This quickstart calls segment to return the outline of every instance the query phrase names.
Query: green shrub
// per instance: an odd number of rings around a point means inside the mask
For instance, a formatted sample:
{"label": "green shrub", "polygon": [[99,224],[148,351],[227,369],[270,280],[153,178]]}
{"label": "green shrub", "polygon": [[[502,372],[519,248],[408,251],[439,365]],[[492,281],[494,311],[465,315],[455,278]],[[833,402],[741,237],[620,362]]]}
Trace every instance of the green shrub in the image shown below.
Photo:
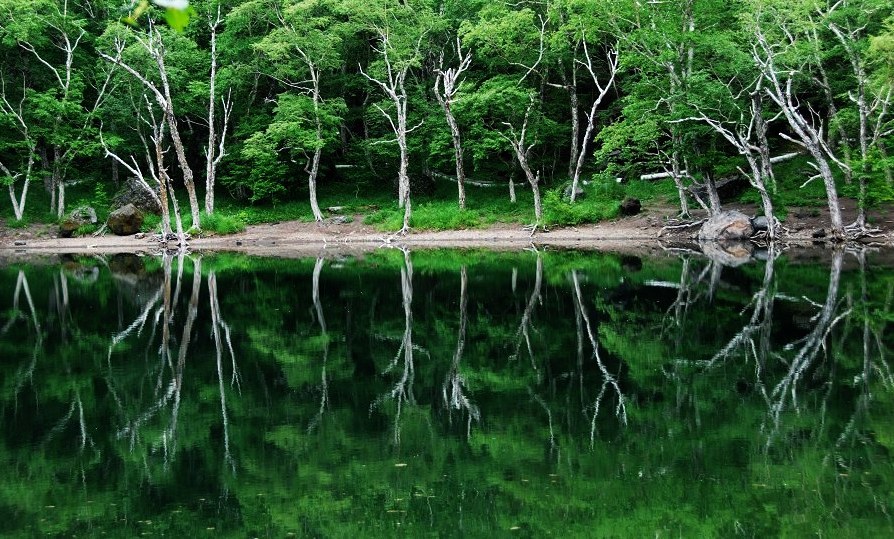
{"label": "green shrub", "polygon": [[141,231],[150,233],[153,232],[160,232],[161,217],[155,214],[149,213],[145,213],[143,223],[141,227]]}
{"label": "green shrub", "polygon": [[30,224],[30,220],[27,216],[23,216],[22,220],[17,220],[13,218],[8,218],[6,221],[6,227],[13,229],[20,229],[27,228]]}
{"label": "green shrub", "polygon": [[[211,214],[207,214],[203,212],[200,215],[202,232],[206,234],[219,235],[224,235],[233,234],[244,231],[246,226],[244,221],[240,219],[238,215],[225,213],[220,211]],[[188,219],[190,228],[192,226],[191,219]],[[185,228],[188,225],[184,223]]]}
{"label": "green shrub", "polygon": [[544,224],[548,226],[565,225],[576,225],[584,223],[591,223],[611,219],[617,216],[619,211],[619,203],[617,199],[608,199],[589,196],[577,201],[573,204],[563,198],[561,190],[555,189],[547,192],[543,198]]}

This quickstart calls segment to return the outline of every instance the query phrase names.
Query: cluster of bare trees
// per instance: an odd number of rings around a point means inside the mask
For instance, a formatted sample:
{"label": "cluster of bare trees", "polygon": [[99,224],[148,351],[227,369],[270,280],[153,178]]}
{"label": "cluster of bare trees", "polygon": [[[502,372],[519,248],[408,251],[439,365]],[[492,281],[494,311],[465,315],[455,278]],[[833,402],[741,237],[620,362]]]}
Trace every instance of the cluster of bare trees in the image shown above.
{"label": "cluster of bare trees", "polygon": [[[124,37],[116,37],[113,55],[99,50],[100,57],[133,77],[145,90],[143,102],[134,105],[139,119],[151,132],[152,152],[140,125],[135,128],[145,148],[145,160],[153,183],[148,182],[135,156],[121,157],[101,138],[106,155],[126,168],[158,203],[162,216],[162,240],[166,242],[172,233],[170,207],[173,207],[176,237],[182,250],[186,244],[186,237],[172,179],[166,163],[168,154],[166,131],[172,145],[189,203],[192,229],[201,230],[200,209],[193,171],[189,161],[178,123],[174,100],[166,64],[166,48],[161,31],[150,19],[147,34],[133,34],[133,38],[140,50],[152,60],[155,72],[141,72],[124,58],[129,45]],[[233,105],[230,94],[220,98],[222,111],[220,129],[218,133],[217,94],[216,90],[218,66],[217,36],[223,21],[219,6],[216,15],[208,19],[211,41],[207,128],[209,133],[205,152],[206,174],[205,212],[211,214],[214,210],[214,192],[218,165],[226,154],[225,149],[226,135]],[[161,113],[156,117],[156,107]]]}

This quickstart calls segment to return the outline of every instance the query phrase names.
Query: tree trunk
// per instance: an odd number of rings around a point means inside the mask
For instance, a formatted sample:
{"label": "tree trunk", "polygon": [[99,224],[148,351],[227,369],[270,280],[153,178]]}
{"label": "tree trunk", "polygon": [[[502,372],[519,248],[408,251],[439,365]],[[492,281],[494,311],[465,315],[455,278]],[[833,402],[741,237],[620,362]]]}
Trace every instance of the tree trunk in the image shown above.
{"label": "tree trunk", "polygon": [[308,173],[309,200],[314,217],[317,222],[323,222],[323,216],[319,207],[317,199],[317,179],[322,149],[322,125],[320,117],[319,104],[320,99],[319,82],[319,70],[315,70],[315,66],[308,60],[308,64],[311,70],[311,75],[313,82],[312,96],[316,129],[316,140],[317,142]]}

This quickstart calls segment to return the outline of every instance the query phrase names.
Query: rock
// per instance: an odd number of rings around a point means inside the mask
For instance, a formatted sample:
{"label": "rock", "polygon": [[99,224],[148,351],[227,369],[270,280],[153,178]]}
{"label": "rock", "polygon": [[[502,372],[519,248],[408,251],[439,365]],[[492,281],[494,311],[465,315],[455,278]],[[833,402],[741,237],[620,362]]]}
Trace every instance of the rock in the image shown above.
{"label": "rock", "polygon": [[60,224],[59,229],[59,236],[63,238],[68,238],[72,237],[77,229],[85,225],[89,224],[93,225],[97,224],[98,220],[96,212],[93,207],[85,206],[76,207]]}
{"label": "rock", "polygon": [[[575,191],[575,201],[586,197],[586,194],[581,185],[578,185]],[[567,200],[571,200],[572,189],[572,185],[568,185],[563,192],[563,199]]]}
{"label": "rock", "polygon": [[93,224],[97,224],[98,220],[96,210],[89,206],[79,206],[70,213],[70,218],[79,220],[85,223]]}
{"label": "rock", "polygon": [[138,233],[143,222],[143,213],[132,204],[127,204],[126,206],[116,209],[110,214],[107,222],[110,230],[115,234],[121,236]]}
{"label": "rock", "polygon": [[765,231],[769,230],[769,222],[766,216],[757,216],[751,220],[753,228],[757,231]]}
{"label": "rock", "polygon": [[636,198],[628,197],[621,202],[619,209],[621,216],[633,216],[639,214],[642,208],[640,200]]}
{"label": "rock", "polygon": [[751,237],[755,231],[750,218],[741,212],[735,211],[725,211],[717,214],[708,219],[702,226],[698,234],[699,241],[742,240]]}
{"label": "rock", "polygon": [[124,207],[128,204],[132,204],[141,211],[146,213],[161,214],[161,208],[160,203],[140,184],[136,178],[129,178],[119,190],[112,198],[110,206],[114,208]]}
{"label": "rock", "polygon": [[83,223],[70,217],[65,219],[60,223],[59,228],[59,236],[62,238],[71,238],[76,230],[81,227]]}

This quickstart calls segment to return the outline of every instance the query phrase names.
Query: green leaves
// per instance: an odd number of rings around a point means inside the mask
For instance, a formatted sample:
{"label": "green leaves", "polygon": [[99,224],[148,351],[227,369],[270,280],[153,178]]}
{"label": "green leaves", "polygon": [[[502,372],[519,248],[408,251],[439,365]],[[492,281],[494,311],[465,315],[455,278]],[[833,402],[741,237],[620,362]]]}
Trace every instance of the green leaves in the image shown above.
{"label": "green leaves", "polygon": [[[152,0],[152,4],[165,8],[165,19],[169,27],[177,31],[183,31],[190,21],[190,16],[195,14],[194,9],[190,7],[188,0]],[[140,0],[131,13],[127,16],[122,18],[122,21],[131,25],[136,25],[141,16],[151,8],[149,0]]]}

